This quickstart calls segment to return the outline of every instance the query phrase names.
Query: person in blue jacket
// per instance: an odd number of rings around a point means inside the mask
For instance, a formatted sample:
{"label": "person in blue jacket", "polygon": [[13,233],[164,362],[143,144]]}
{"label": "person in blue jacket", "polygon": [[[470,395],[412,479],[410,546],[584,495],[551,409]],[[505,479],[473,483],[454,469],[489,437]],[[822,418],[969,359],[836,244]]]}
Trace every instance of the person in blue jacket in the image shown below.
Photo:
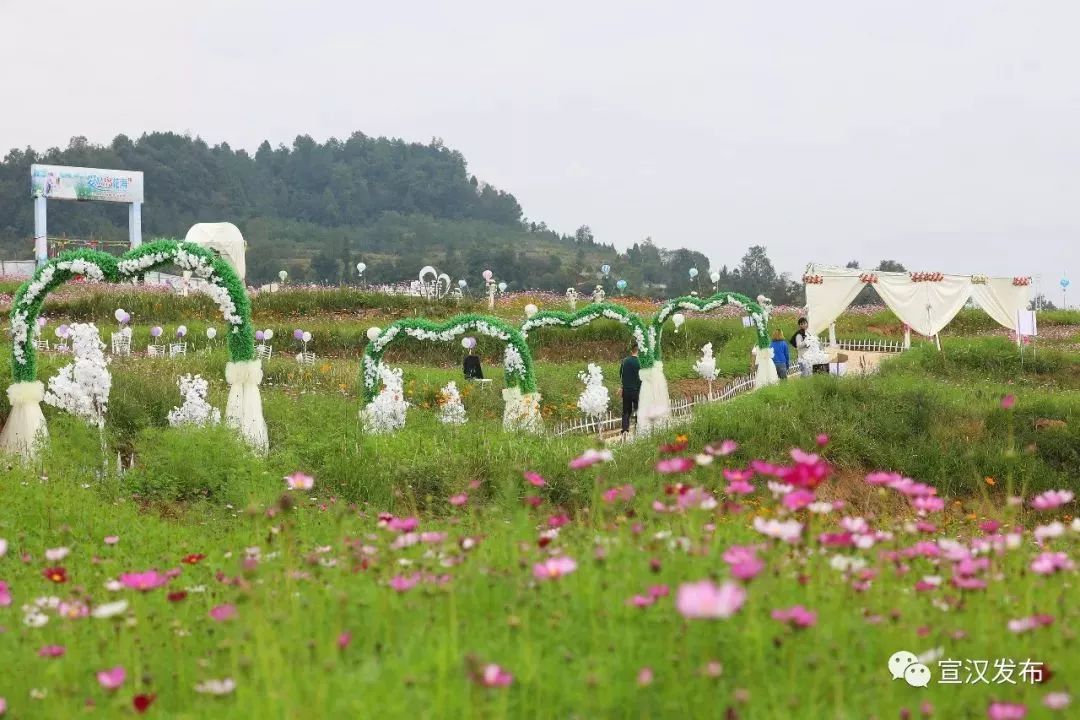
{"label": "person in blue jacket", "polygon": [[779,379],[786,380],[790,363],[790,359],[787,341],[784,338],[783,334],[779,329],[775,329],[772,334],[772,339],[771,346],[773,350],[773,359]]}

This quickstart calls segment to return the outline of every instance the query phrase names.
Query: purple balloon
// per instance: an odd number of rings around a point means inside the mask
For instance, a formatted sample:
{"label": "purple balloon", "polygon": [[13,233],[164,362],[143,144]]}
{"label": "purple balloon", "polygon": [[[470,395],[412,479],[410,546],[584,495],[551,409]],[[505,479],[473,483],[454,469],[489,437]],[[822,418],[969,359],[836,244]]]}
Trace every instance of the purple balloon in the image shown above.
{"label": "purple balloon", "polygon": [[293,333],[293,336],[295,340],[302,340],[304,330],[300,329],[295,329]]}
{"label": "purple balloon", "polygon": [[57,328],[56,333],[58,337],[63,338],[69,337],[70,329],[67,324],[62,324]]}
{"label": "purple balloon", "polygon": [[38,320],[38,326],[44,328],[47,323],[47,319],[44,317],[39,317]]}
{"label": "purple balloon", "polygon": [[150,331],[151,336],[157,338],[162,334],[163,330],[160,326],[153,326]]}
{"label": "purple balloon", "polygon": [[125,324],[129,323],[131,319],[131,314],[125,311],[123,318],[122,323]]}
{"label": "purple balloon", "polygon": [[260,342],[264,340],[265,338],[264,331],[260,330],[259,330],[255,332],[255,339]]}

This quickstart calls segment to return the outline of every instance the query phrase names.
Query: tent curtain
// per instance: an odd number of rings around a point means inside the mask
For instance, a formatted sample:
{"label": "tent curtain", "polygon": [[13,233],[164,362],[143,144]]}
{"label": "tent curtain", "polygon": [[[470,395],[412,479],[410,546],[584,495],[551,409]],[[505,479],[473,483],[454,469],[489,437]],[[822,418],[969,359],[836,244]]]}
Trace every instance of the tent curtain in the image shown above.
{"label": "tent curtain", "polygon": [[826,277],[821,284],[809,284],[805,286],[807,305],[808,333],[818,335],[831,325],[855,299],[864,285],[857,274],[853,276]]}
{"label": "tent curtain", "polygon": [[950,322],[963,307],[970,296],[971,283],[969,278],[960,276],[946,276],[938,282],[912,282],[908,276],[881,274],[874,288],[897,317],[916,332],[928,337],[935,335]]}
{"label": "tent curtain", "polygon": [[1028,286],[1015,286],[1010,279],[989,279],[985,284],[972,284],[971,291],[972,299],[993,319],[999,324],[1015,332],[1017,329],[1018,313],[1028,308]]}

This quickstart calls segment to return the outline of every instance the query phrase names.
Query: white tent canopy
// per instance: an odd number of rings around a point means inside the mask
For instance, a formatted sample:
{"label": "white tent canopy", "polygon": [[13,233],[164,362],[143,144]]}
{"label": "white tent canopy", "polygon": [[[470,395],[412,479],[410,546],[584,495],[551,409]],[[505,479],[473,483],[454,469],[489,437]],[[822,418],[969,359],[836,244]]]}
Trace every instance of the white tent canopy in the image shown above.
{"label": "white tent canopy", "polygon": [[245,279],[246,272],[245,251],[246,244],[242,235],[237,227],[230,223],[201,223],[193,225],[186,234],[185,241],[194,243],[218,252],[234,269],[241,280]]}
{"label": "white tent canopy", "polygon": [[982,275],[956,275],[940,273],[907,273],[868,271],[811,264],[804,277],[807,305],[808,332],[818,334],[832,326],[836,319],[851,303],[865,285],[872,287],[896,316],[910,328],[927,337],[936,336],[971,299],[999,324],[1013,331],[1017,330],[1019,313],[1028,308],[1030,281],[1029,277],[993,278]]}

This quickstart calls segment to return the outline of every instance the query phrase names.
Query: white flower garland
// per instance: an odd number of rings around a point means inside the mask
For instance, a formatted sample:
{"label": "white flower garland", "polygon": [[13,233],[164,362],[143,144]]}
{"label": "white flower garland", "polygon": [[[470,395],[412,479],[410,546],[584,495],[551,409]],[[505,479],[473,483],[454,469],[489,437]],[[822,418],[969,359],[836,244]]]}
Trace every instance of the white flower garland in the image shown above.
{"label": "white flower garland", "polygon": [[190,270],[196,278],[204,279],[207,283],[198,287],[216,303],[223,317],[232,327],[231,332],[237,333],[244,320],[237,314],[237,308],[221,278],[214,274],[213,262],[206,258],[178,248],[175,252],[159,252],[143,255],[136,259],[123,260],[118,263],[120,277],[129,278],[142,274],[151,268],[169,262],[184,270]]}
{"label": "white flower garland", "polygon": [[454,381],[451,381],[441,389],[440,394],[442,401],[439,418],[442,423],[450,425],[460,425],[465,424],[467,420],[465,408],[462,401],[460,393]]}
{"label": "white flower garland", "polygon": [[605,414],[608,410],[610,400],[608,388],[604,386],[602,369],[594,363],[589,363],[587,370],[578,374],[579,379],[585,384],[584,390],[579,397],[577,405],[586,416],[596,419]]}
{"label": "white flower garland", "polygon": [[371,434],[389,434],[404,427],[409,404],[404,398],[402,369],[391,368],[380,363],[378,370],[383,386],[376,398],[360,411],[365,431]]}
{"label": "white flower garland", "polygon": [[73,363],[61,368],[56,376],[49,379],[44,401],[48,404],[71,413],[99,428],[103,427],[111,386],[111,375],[108,370],[109,361],[104,354],[105,345],[100,338],[95,324],[77,323],[70,326],[74,358]]}
{"label": "white flower garland", "polygon": [[506,373],[516,378],[520,378],[524,376],[526,371],[525,365],[522,357],[517,348],[512,345],[508,344],[505,349],[504,362],[504,366]]}
{"label": "white flower garland", "polygon": [[11,319],[14,360],[20,365],[25,365],[27,361],[24,345],[32,333],[27,320],[29,316],[29,308],[39,297],[54,278],[58,270],[67,271],[75,275],[80,275],[94,281],[101,281],[105,279],[104,271],[95,263],[81,259],[77,259],[48,264],[29,285]]}
{"label": "white flower garland", "polygon": [[208,382],[199,375],[193,375],[187,374],[179,378],[177,383],[184,403],[179,407],[175,407],[168,415],[168,423],[174,427],[186,425],[201,427],[220,424],[221,414],[220,410],[213,407],[207,402]]}

